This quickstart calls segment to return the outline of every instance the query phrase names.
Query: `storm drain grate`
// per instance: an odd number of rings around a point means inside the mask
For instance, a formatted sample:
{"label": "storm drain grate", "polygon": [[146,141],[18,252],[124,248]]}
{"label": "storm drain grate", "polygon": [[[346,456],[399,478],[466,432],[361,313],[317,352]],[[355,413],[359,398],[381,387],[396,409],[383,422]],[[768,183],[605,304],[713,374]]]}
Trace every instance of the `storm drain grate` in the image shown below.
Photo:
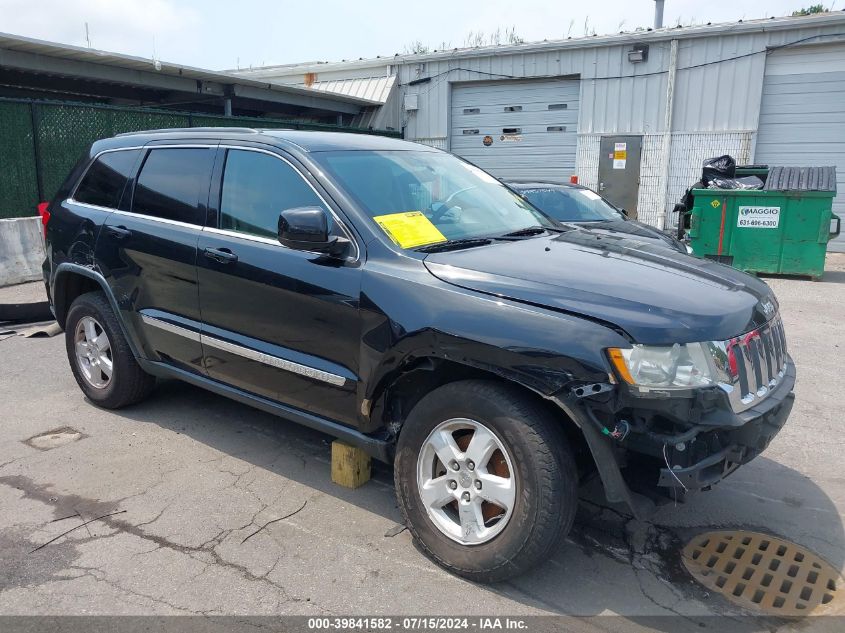
{"label": "storm drain grate", "polygon": [[843,577],[831,565],[812,552],[796,544],[761,533],[741,531],[718,531],[698,535],[684,548],[682,556],[685,567],[704,586],[722,594],[735,603],[752,610],[785,616],[798,616],[831,614],[841,609],[843,589]]}

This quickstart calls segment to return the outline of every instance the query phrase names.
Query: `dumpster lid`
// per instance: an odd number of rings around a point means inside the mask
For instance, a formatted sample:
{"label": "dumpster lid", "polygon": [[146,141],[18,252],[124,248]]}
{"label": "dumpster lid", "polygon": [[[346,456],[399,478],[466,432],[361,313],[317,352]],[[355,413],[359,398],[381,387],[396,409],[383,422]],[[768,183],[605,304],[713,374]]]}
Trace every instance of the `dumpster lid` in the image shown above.
{"label": "dumpster lid", "polygon": [[834,166],[822,167],[799,167],[775,166],[770,168],[768,176],[765,183],[764,190],[773,191],[836,191],[836,172]]}

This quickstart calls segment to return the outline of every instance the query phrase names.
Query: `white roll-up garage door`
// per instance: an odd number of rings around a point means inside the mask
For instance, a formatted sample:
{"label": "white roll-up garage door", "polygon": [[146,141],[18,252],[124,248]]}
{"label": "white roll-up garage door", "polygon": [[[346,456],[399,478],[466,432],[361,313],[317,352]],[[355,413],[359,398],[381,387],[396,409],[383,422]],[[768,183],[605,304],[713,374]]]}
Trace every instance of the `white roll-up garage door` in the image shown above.
{"label": "white roll-up garage door", "polygon": [[[786,48],[773,53],[767,58],[754,162],[773,165],[804,166],[835,166],[837,170],[837,196],[834,201],[834,212],[845,218],[845,43]],[[845,238],[841,237],[836,243],[845,247]]]}
{"label": "white roll-up garage door", "polygon": [[451,99],[450,150],[503,179],[534,179],[566,182],[575,171],[579,101],[579,80],[562,80],[477,82],[453,85]]}

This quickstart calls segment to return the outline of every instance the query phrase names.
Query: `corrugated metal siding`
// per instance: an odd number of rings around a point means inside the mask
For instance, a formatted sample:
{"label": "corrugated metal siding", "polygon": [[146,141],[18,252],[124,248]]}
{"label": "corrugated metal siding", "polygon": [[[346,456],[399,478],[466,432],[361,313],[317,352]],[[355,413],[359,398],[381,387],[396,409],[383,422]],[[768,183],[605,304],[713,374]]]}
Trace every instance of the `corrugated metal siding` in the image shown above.
{"label": "corrugated metal siding", "polygon": [[[627,61],[628,46],[622,46],[428,62],[421,69],[417,64],[399,67],[401,92],[419,93],[419,111],[407,115],[406,136],[410,138],[440,136],[446,132],[450,82],[490,81],[491,77],[477,72],[528,77],[559,77],[576,75],[581,77],[581,114],[578,129],[580,133],[633,134],[663,133],[669,42],[651,45],[647,63],[633,64]],[[765,55],[761,54],[737,60],[677,72],[673,130],[678,131],[726,131],[755,129],[765,60]],[[765,47],[764,41],[745,44],[742,50],[733,42],[737,36],[684,42],[679,52],[679,67],[709,62],[754,46]],[[424,76],[437,76],[429,83],[408,87],[409,81]]]}
{"label": "corrugated metal siding", "polygon": [[845,43],[833,45],[796,47],[781,50],[770,55],[766,70],[754,161],[773,165],[816,166],[837,166],[838,194],[834,201],[834,212],[845,216]]}
{"label": "corrugated metal siding", "polygon": [[448,150],[448,138],[445,136],[441,137],[431,138],[421,138],[413,139],[413,141],[422,144],[427,145],[439,149],[444,150]]}
{"label": "corrugated metal siding", "polygon": [[[396,81],[396,76],[376,77],[323,81],[317,81],[310,86],[311,89],[345,95],[382,103],[386,102]],[[303,83],[302,88],[306,87]]]}
{"label": "corrugated metal siding", "polygon": [[650,47],[647,62],[632,64],[626,58],[631,46],[618,46],[585,50],[579,71],[582,79],[582,114],[578,132],[615,134],[656,132],[662,130],[664,118],[668,59],[668,44],[655,44]]}
{"label": "corrugated metal siding", "polygon": [[371,60],[371,63],[363,67],[353,67],[343,63],[324,63],[272,66],[261,67],[231,71],[235,75],[256,80],[294,86],[302,86],[309,82],[326,83],[336,81],[344,81],[354,79],[368,79],[389,77],[396,74],[392,66],[379,60]]}
{"label": "corrugated metal siding", "polygon": [[[632,44],[585,48],[551,49],[527,53],[511,52],[461,58],[459,50],[453,58],[430,60],[418,63],[407,60],[397,66],[402,93],[419,93],[419,111],[403,114],[407,138],[429,138],[447,135],[448,123],[450,82],[489,81],[499,75],[506,81],[510,76],[530,78],[580,76],[582,85],[579,134],[663,133],[669,41],[650,43],[648,61],[634,65],[626,59]],[[818,27],[812,22],[795,21],[796,29],[736,34],[732,33],[680,40],[673,112],[673,132],[726,132],[755,130],[757,126],[767,47],[826,33],[837,33],[844,29],[836,25]],[[408,81],[431,76],[430,82],[408,87]],[[731,61],[720,61],[737,56],[745,56]]]}
{"label": "corrugated metal siding", "polygon": [[[411,64],[399,66],[401,93],[417,93],[419,97],[419,111],[405,114],[406,138],[430,138],[448,134],[450,83],[489,81],[499,75],[504,82],[510,77],[549,78],[581,77],[581,112],[578,128],[579,132],[633,133],[660,130],[663,122],[666,75],[662,52],[657,51],[644,63],[635,65],[627,61],[628,47],[593,48],[447,60],[427,62],[423,65]],[[641,78],[605,79],[624,72],[648,76]],[[434,77],[431,82],[408,87],[408,82],[426,76]]]}
{"label": "corrugated metal siding", "polygon": [[[678,67],[676,78],[673,115],[673,131],[683,132],[752,130],[756,127],[765,62],[765,52],[767,38],[765,33],[760,34],[728,35],[700,40],[687,40],[679,42]],[[730,61],[721,61],[742,55],[749,55]]]}
{"label": "corrugated metal siding", "polygon": [[[539,178],[563,182],[575,171],[579,93],[579,82],[575,80],[544,80],[540,81],[513,81],[479,82],[454,85],[452,94],[450,150],[499,177],[515,179]],[[493,142],[487,147],[483,141],[488,135]]]}

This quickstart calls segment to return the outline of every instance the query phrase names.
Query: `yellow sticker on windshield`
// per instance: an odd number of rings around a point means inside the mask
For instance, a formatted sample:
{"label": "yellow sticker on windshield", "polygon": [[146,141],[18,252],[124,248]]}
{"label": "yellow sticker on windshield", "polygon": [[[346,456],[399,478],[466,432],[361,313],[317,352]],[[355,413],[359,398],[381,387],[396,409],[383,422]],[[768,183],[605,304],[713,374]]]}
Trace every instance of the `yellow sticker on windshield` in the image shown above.
{"label": "yellow sticker on windshield", "polygon": [[399,213],[377,216],[373,218],[386,233],[402,248],[412,248],[424,245],[447,241],[447,239],[427,217],[421,211],[409,211]]}

